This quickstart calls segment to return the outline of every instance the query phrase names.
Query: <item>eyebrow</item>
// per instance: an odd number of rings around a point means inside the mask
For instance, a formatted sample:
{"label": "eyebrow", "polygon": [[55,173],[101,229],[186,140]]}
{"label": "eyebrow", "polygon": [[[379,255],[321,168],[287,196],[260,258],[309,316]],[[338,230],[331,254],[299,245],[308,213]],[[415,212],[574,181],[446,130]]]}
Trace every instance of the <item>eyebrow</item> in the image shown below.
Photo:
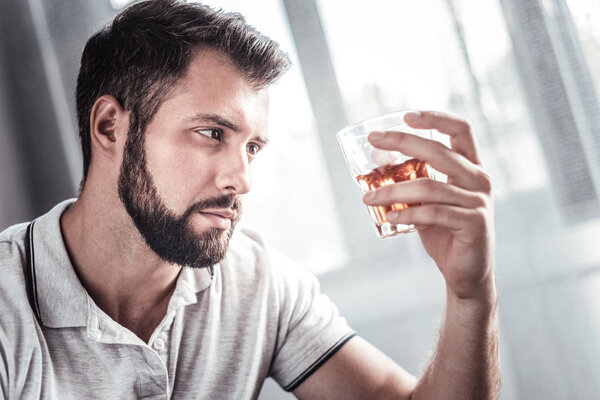
{"label": "eyebrow", "polygon": [[[239,133],[241,129],[238,126],[219,114],[198,113],[191,117],[190,120],[193,121],[201,120],[205,121],[209,121],[221,126],[225,127],[237,133]],[[265,137],[259,136],[254,136],[251,140],[258,142],[265,146],[269,143],[269,139]]]}

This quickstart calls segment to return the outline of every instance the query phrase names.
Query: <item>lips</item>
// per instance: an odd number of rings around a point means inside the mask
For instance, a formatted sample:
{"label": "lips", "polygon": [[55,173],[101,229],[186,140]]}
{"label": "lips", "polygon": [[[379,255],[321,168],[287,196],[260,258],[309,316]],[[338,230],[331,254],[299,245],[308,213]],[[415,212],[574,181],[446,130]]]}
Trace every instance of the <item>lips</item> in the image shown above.
{"label": "lips", "polygon": [[234,220],[236,216],[236,213],[230,209],[205,209],[201,211],[200,210],[200,214],[210,221],[213,226],[220,229],[230,229]]}
{"label": "lips", "polygon": [[199,211],[203,214],[210,214],[218,216],[222,218],[230,219],[234,219],[235,215],[235,212],[230,209],[205,209],[201,211]]}

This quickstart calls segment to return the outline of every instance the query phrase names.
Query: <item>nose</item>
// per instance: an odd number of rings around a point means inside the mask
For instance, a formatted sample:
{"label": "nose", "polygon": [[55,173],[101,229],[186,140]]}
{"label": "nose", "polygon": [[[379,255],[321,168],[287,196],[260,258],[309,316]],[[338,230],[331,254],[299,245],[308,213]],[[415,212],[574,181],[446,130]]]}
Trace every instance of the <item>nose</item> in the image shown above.
{"label": "nose", "polygon": [[222,155],[217,166],[216,177],[216,183],[217,187],[220,191],[239,195],[248,193],[251,188],[251,177],[248,156],[244,147],[244,151],[232,151]]}

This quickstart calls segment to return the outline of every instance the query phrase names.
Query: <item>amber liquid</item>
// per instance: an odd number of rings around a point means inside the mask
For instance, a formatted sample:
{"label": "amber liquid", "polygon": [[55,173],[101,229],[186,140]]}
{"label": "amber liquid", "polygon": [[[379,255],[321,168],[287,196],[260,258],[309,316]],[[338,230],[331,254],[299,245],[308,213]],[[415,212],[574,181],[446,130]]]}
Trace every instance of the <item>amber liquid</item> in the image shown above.
{"label": "amber liquid", "polygon": [[[359,175],[356,178],[363,192],[371,191],[383,186],[419,178],[429,178],[430,176],[428,163],[417,159],[411,159],[401,164],[388,165],[374,169],[369,173],[365,175]],[[387,213],[391,211],[404,209],[408,207],[415,206],[420,204],[397,203],[389,206],[368,206],[370,213],[376,221],[376,223],[379,233],[383,236],[380,227],[384,224],[388,222]]]}

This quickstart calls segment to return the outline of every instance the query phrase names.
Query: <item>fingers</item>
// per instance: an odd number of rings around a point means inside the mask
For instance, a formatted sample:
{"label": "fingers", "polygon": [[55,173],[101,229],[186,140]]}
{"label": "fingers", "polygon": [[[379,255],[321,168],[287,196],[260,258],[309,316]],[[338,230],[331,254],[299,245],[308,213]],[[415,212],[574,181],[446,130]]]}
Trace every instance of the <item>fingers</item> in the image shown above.
{"label": "fingers", "polygon": [[434,111],[415,111],[405,114],[405,121],[410,127],[418,129],[435,129],[440,132],[449,135],[452,149],[465,157],[470,161],[476,164],[481,164],[475,140],[470,125],[466,120],[450,114]]}
{"label": "fingers", "polygon": [[391,223],[402,224],[413,224],[419,226],[433,226],[461,232],[460,238],[466,242],[474,240],[485,232],[491,218],[491,179],[481,166],[475,141],[469,125],[466,121],[451,115],[432,111],[406,113],[405,120],[409,126],[418,129],[435,129],[450,136],[451,149],[438,142],[407,133],[397,132],[372,132],[368,138],[374,147],[385,150],[398,151],[406,155],[428,162],[432,167],[448,176],[448,183],[437,182],[429,179],[419,179],[387,185],[365,194],[363,201],[369,206],[386,206],[397,203],[414,204],[415,206],[388,213],[388,219]]}
{"label": "fingers", "polygon": [[487,207],[488,203],[488,197],[482,193],[469,191],[456,186],[434,181],[430,179],[418,179],[411,181],[407,181],[390,185],[383,186],[377,189],[366,193],[362,200],[368,205],[377,206],[385,206],[400,203],[410,204],[433,203],[449,205],[467,208]]}
{"label": "fingers", "polygon": [[452,231],[464,233],[457,237],[470,238],[469,240],[479,240],[477,232],[484,232],[486,224],[489,224],[490,214],[486,208],[481,207],[470,209],[460,207],[437,204],[429,204],[421,206],[411,207],[398,211],[388,212],[387,217],[390,222],[396,224],[413,224],[417,226],[435,226],[445,228]]}
{"label": "fingers", "polygon": [[491,188],[489,175],[478,165],[471,162],[464,157],[440,143],[411,134],[399,132],[374,132],[368,136],[370,141],[375,147],[386,150],[398,151],[406,155],[428,162],[432,167],[448,176],[450,181],[455,185],[465,189],[477,191],[489,192]]}

